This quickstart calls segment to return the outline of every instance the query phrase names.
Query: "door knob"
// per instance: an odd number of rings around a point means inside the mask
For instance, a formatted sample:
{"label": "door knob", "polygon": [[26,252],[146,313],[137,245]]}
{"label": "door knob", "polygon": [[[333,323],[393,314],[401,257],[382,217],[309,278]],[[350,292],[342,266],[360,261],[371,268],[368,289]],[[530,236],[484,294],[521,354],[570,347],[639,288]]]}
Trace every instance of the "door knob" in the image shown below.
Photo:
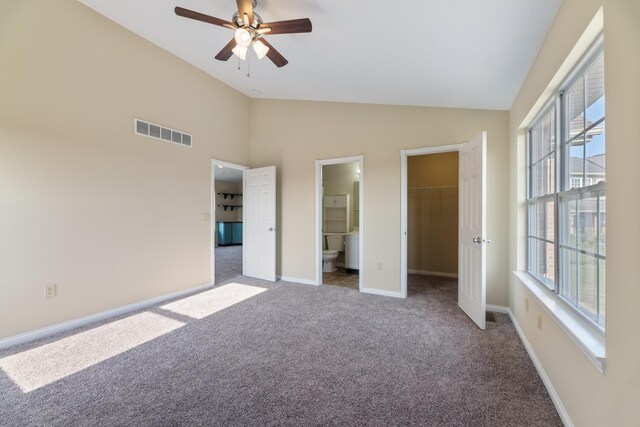
{"label": "door knob", "polygon": [[491,243],[491,238],[483,239],[480,237],[476,237],[472,239],[473,243],[475,243],[480,244],[484,242],[488,244]]}

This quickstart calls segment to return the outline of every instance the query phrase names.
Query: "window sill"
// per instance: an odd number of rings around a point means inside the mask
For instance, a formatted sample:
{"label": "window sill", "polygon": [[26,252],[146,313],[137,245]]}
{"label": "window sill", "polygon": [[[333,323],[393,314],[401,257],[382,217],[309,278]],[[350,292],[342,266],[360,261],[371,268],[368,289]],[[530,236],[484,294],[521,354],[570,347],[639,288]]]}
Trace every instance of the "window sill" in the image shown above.
{"label": "window sill", "polygon": [[577,314],[567,307],[564,302],[560,301],[560,297],[548,291],[531,276],[527,273],[522,271],[514,271],[513,274],[537,300],[547,312],[578,346],[599,371],[604,376],[607,359],[606,360],[605,338],[602,333],[596,330]]}

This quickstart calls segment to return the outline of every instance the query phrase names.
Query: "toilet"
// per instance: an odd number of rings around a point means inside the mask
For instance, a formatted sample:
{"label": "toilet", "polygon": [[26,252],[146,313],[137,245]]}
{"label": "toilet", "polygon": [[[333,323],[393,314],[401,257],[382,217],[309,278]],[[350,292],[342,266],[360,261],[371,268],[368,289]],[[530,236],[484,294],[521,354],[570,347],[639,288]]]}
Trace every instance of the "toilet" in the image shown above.
{"label": "toilet", "polygon": [[344,235],[326,235],[327,250],[323,250],[323,272],[335,272],[336,270],[335,262],[340,252],[344,250]]}

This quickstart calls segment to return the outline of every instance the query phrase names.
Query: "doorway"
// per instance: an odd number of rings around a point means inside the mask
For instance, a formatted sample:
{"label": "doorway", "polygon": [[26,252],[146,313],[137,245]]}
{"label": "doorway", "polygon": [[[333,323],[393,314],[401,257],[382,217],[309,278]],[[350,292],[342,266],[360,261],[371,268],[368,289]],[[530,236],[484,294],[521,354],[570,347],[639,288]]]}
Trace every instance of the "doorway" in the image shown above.
{"label": "doorway", "polygon": [[248,167],[216,160],[212,160],[211,231],[212,256],[211,265],[212,276],[211,281],[216,284],[225,282],[243,274],[243,226],[244,220],[243,205],[244,172]]}
{"label": "doorway", "polygon": [[[436,170],[428,171],[419,171],[421,164],[437,163],[438,157],[427,157],[434,155],[454,156],[458,161],[458,167],[454,169],[459,175],[459,151],[462,144],[451,145],[401,151],[401,293],[403,298],[407,298],[408,293],[409,255],[409,239],[412,244],[412,255],[411,274],[420,273],[450,273],[454,278],[458,276],[457,261],[455,271],[451,267],[450,253],[444,264],[433,259],[429,260],[429,255],[438,244],[431,246],[423,241],[428,239],[429,227],[417,218],[419,210],[431,207],[440,209],[440,197],[444,191],[447,202],[446,211],[451,214],[450,198],[453,192],[457,192],[458,184],[459,179],[451,176],[453,167],[451,158],[447,158],[446,165],[437,165]],[[413,228],[420,227],[418,235],[409,236],[409,219],[409,197],[412,197],[412,222]],[[410,163],[412,167],[411,191],[410,186],[409,171]],[[459,206],[455,218],[459,217]],[[439,189],[429,187],[448,187]],[[456,224],[456,235],[459,228]],[[446,221],[444,217],[439,221]],[[415,158],[419,160],[409,160]]]}
{"label": "doorway", "polygon": [[[424,192],[431,192],[431,201],[427,203],[428,209],[438,210],[445,209],[452,215],[451,207],[454,203],[450,193],[447,197],[449,206],[444,208],[442,194],[445,189],[452,193],[458,192],[457,245],[457,304],[478,327],[484,330],[486,325],[486,246],[490,241],[486,235],[486,159],[487,133],[483,132],[464,144],[401,151],[401,291],[402,297],[406,298],[408,293],[409,255],[409,232],[414,230],[409,230],[409,197],[416,199],[427,196],[410,195],[409,186],[409,157],[454,152],[458,153],[458,184],[454,190],[453,185],[425,185]],[[419,270],[413,272],[432,273],[448,273],[440,271]],[[412,262],[423,262],[414,253]],[[423,191],[419,184],[414,188],[414,192]],[[411,236],[419,241],[422,236]],[[453,244],[451,236],[448,244]],[[428,187],[446,187],[439,189]],[[428,249],[433,252],[433,248]]]}
{"label": "doorway", "polygon": [[442,298],[450,300],[452,304],[457,303],[458,273],[458,180],[459,158],[458,151],[408,156],[407,163],[407,288],[408,295],[436,293]]}
{"label": "doorway", "polygon": [[318,285],[340,286],[359,290],[363,290],[363,245],[364,237],[363,220],[364,216],[363,201],[364,176],[363,163],[363,156],[348,157],[316,161],[316,281]]}

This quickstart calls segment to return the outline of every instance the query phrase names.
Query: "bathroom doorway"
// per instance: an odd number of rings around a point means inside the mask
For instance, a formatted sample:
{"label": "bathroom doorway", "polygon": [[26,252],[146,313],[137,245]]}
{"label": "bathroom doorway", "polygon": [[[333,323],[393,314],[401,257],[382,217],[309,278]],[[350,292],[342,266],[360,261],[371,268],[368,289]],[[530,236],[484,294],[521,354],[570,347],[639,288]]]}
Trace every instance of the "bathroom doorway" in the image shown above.
{"label": "bathroom doorway", "polygon": [[364,281],[362,272],[363,258],[363,156],[351,157],[316,161],[316,283],[320,285],[338,286],[362,290]]}
{"label": "bathroom doorway", "polygon": [[438,295],[438,298],[446,298],[457,304],[458,298],[459,214],[459,196],[458,192],[459,174],[459,151],[455,149],[449,151],[411,155],[406,157],[406,263],[405,290],[408,296],[421,294]]}
{"label": "bathroom doorway", "polygon": [[246,167],[216,160],[212,160],[212,188],[211,225],[212,257],[212,282],[217,284],[226,282],[243,273],[243,177]]}

